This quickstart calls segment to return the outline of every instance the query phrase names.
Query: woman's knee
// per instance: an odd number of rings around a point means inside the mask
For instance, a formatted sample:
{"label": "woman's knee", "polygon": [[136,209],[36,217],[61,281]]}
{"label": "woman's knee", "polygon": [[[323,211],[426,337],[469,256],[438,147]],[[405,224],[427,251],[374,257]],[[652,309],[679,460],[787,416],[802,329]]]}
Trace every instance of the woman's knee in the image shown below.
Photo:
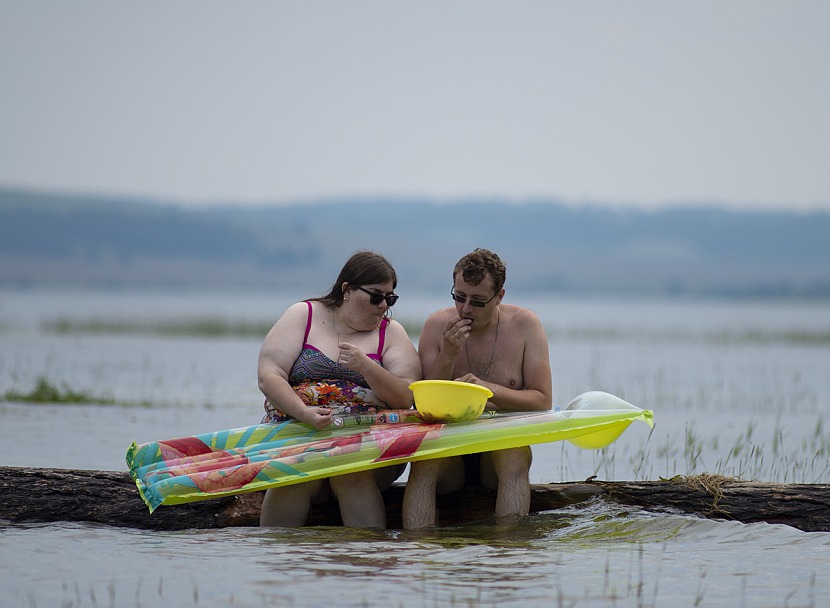
{"label": "woman's knee", "polygon": [[332,477],[328,479],[331,490],[335,497],[339,497],[349,492],[364,492],[377,489],[377,485],[374,471],[369,470]]}
{"label": "woman's knee", "polygon": [[321,497],[327,496],[328,486],[322,479],[293,485],[268,489],[265,493],[263,500],[260,517],[260,526],[276,526],[291,527],[304,525],[311,504],[321,501]]}
{"label": "woman's knee", "polygon": [[316,480],[282,487],[269,488],[266,492],[264,498],[264,502],[281,501],[295,501],[313,503],[324,501],[328,498],[328,486],[324,480]]}

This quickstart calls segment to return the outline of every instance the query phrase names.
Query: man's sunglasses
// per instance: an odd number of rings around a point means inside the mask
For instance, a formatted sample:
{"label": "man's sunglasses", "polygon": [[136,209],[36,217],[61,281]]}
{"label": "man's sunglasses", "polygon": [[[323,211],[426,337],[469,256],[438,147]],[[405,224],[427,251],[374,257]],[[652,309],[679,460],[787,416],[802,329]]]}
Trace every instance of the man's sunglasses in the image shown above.
{"label": "man's sunglasses", "polygon": [[470,298],[456,294],[453,289],[451,291],[451,295],[454,301],[462,305],[468,302],[468,299],[471,306],[479,308],[483,308],[497,296],[498,292],[487,301],[475,299]]}
{"label": "man's sunglasses", "polygon": [[358,286],[356,288],[368,294],[370,304],[375,306],[379,305],[384,299],[388,307],[394,306],[399,297],[397,294],[392,294],[386,295],[381,293],[373,292]]}

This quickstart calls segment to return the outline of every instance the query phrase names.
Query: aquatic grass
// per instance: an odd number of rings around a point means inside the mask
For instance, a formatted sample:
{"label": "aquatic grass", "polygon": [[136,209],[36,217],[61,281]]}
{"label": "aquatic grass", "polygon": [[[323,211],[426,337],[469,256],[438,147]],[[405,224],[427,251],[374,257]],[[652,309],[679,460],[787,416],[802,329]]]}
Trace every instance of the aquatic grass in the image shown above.
{"label": "aquatic grass", "polygon": [[[681,449],[667,434],[665,443],[656,449],[657,457],[665,462],[666,477],[674,476],[669,471],[677,471],[681,461],[687,475],[692,475],[706,468],[702,455],[707,444],[696,436],[693,426],[686,424],[685,439]],[[633,481],[641,481],[653,478],[654,461],[651,455],[650,443],[655,429],[651,429],[644,443],[639,449],[629,456],[627,461],[630,469],[633,473]],[[613,444],[595,452],[593,458],[594,467],[593,472],[594,477],[601,475],[606,479],[615,479],[615,466],[617,454],[620,450],[618,445]],[[567,457],[563,444],[563,463]]]}
{"label": "aquatic grass", "polygon": [[[660,605],[659,589],[662,572],[662,562],[658,561],[656,571],[650,576],[647,572],[644,544],[636,541],[631,550],[637,556],[626,560],[624,565],[613,564],[610,556],[605,559],[601,592],[589,586],[580,589],[568,590],[568,583],[556,572],[555,596],[550,598],[550,605],[560,608],[577,608],[581,606],[631,606],[637,608],[655,608]],[[472,608],[490,600],[485,585],[480,583],[469,589],[471,596],[461,598],[451,591],[446,599],[441,597],[440,589],[430,577],[421,572],[417,575],[422,585],[417,595],[398,600],[392,605],[401,608],[416,605],[424,607]],[[183,586],[182,593],[165,595],[162,575],[156,586],[146,585],[143,577],[137,578],[129,605],[142,606],[179,599],[178,605],[200,606],[202,593],[192,573],[189,578],[189,588]],[[76,582],[71,585],[63,581],[61,585],[62,597],[61,606],[67,608],[79,608],[85,605],[81,584]],[[691,606],[706,606],[706,582],[709,572],[705,567],[698,567],[697,588]],[[302,605],[302,599],[289,592],[285,595],[263,594],[259,596],[264,605],[278,597],[281,605]],[[804,589],[808,608],[816,608],[816,573],[814,569],[809,575]],[[741,572],[738,597],[733,598],[737,605],[746,606],[749,574]],[[210,598],[207,603],[221,602],[229,606],[236,606],[235,591],[231,586],[217,597]],[[111,580],[106,587],[109,607],[117,605],[118,587]],[[89,601],[92,608],[99,606],[95,583],[87,583]],[[349,605],[372,606],[376,604],[371,596],[353,598]],[[790,606],[790,601],[798,596],[798,589],[791,589],[784,594],[779,605]],[[30,590],[27,594],[28,606],[39,606],[34,592]],[[130,588],[122,584],[121,590],[129,596]],[[516,603],[513,597],[505,597],[512,605]],[[663,553],[667,546],[663,542]],[[186,600],[184,593],[190,593]]]}
{"label": "aquatic grass", "polygon": [[[46,333],[65,336],[77,334],[100,335],[141,335],[175,337],[232,338],[264,338],[273,326],[274,321],[231,320],[219,317],[205,317],[190,319],[120,319],[116,318],[79,320],[66,317],[61,317],[40,323],[41,330]],[[410,337],[417,338],[421,330],[421,322],[401,321]]]}
{"label": "aquatic grass", "polygon": [[12,389],[0,396],[0,401],[8,401],[41,404],[45,403],[56,404],[98,404],[107,405],[114,404],[115,400],[111,396],[105,395],[97,395],[72,389],[65,385],[58,387],[42,376],[37,378],[34,388],[28,392],[22,392]]}
{"label": "aquatic grass", "polygon": [[[758,424],[753,420],[748,421],[745,431],[737,435],[728,449],[721,450],[722,439],[717,435],[707,440],[701,440],[691,426],[687,425],[685,442],[681,444],[669,435],[656,447],[651,444],[653,431],[639,447],[628,453],[621,444],[604,448],[610,453],[594,455],[595,471],[611,472],[616,450],[627,455],[628,469],[634,472],[632,481],[643,481],[657,478],[663,479],[704,474],[722,476],[744,480],[760,480],[778,483],[800,483],[811,484],[830,483],[830,437],[826,434],[823,419],[819,417],[810,436],[790,446],[778,420],[769,443],[757,439]],[[725,453],[724,457],[717,459],[711,468],[704,463],[703,454]],[[655,465],[663,469],[658,476],[654,475]]]}
{"label": "aquatic grass", "polygon": [[[754,330],[738,331],[722,330],[703,332],[664,330],[625,330],[613,327],[595,327],[591,326],[560,330],[553,328],[546,328],[547,336],[555,341],[566,339],[570,341],[611,343],[628,342],[660,344],[665,343],[692,343],[701,342],[717,346],[744,346],[778,344],[827,347],[830,343],[830,331],[821,329],[811,330]],[[41,322],[41,330],[47,333],[62,335],[85,334],[120,335],[128,334],[178,336],[227,337],[264,337],[272,327],[275,320],[235,320],[214,316],[200,317],[189,319],[149,319],[113,318],[76,319],[63,316]],[[395,319],[403,325],[409,336],[416,340],[420,335],[424,319]]]}
{"label": "aquatic grass", "polygon": [[785,344],[811,346],[825,346],[830,345],[830,331],[822,330],[813,331],[803,330],[786,330],[774,331],[748,330],[740,332],[711,332],[705,335],[706,342],[718,345],[748,345],[771,344]]}
{"label": "aquatic grass", "polygon": [[[183,404],[159,403],[146,400],[138,401],[119,400],[107,393],[97,394],[71,388],[65,383],[59,386],[51,382],[44,376],[39,376],[36,380],[33,388],[28,391],[22,391],[18,389],[9,389],[4,393],[0,393],[0,403],[7,402],[27,403],[34,405],[76,405],[133,407],[138,408],[164,408],[181,407]],[[208,409],[216,407],[213,403],[199,404]]]}
{"label": "aquatic grass", "polygon": [[233,321],[216,317],[208,317],[185,320],[153,320],[97,319],[81,321],[63,317],[41,323],[41,328],[44,332],[61,335],[82,334],[105,335],[123,335],[128,334],[217,338],[224,337],[264,337],[272,327],[273,322]]}
{"label": "aquatic grass", "polygon": [[688,474],[693,474],[697,469],[698,462],[701,462],[701,454],[703,450],[703,444],[696,436],[691,426],[687,422],[685,429],[684,455],[686,462]]}
{"label": "aquatic grass", "polygon": [[[811,484],[830,483],[830,438],[823,417],[819,416],[808,436],[799,435],[798,441],[792,441],[782,426],[782,417],[776,417],[774,426],[760,436],[760,423],[753,419],[747,421],[745,427],[726,443],[720,432],[702,438],[693,422],[687,422],[682,440],[674,434],[665,434],[662,439],[651,430],[646,438],[637,446],[619,442],[590,454],[592,475],[611,480],[616,479],[616,470],[620,468],[628,471],[625,478],[634,481],[644,481],[702,474],[720,475],[745,480],[756,480],[777,483],[800,483]],[[580,480],[584,475],[574,475],[574,469],[580,465],[571,460],[581,452],[574,452],[566,442],[562,442],[557,460],[558,480]],[[618,460],[626,464],[622,467],[618,467]]]}
{"label": "aquatic grass", "polygon": [[625,329],[609,326],[591,326],[589,327],[576,327],[565,330],[547,327],[546,332],[549,337],[579,342],[591,342],[612,343],[627,342],[651,344],[702,343],[715,346],[745,346],[780,344],[827,347],[830,343],[830,329],[757,329],[737,330],[723,329],[700,332],[688,330],[654,329]]}
{"label": "aquatic grass", "polygon": [[716,463],[716,470],[720,473],[731,473],[742,479],[770,478],[782,483],[820,483],[827,480],[830,469],[827,458],[830,441],[824,434],[823,421],[818,419],[812,437],[801,442],[800,449],[786,449],[784,433],[778,420],[773,435],[770,460],[766,460],[767,446],[763,443],[755,443],[751,440],[756,427],[751,421],[745,433],[737,437],[734,444],[725,457]]}
{"label": "aquatic grass", "polygon": [[652,427],[643,445],[632,455],[628,459],[629,465],[633,473],[634,481],[646,480],[652,478],[653,472],[653,464],[646,454],[649,450],[648,446],[654,431]]}
{"label": "aquatic grass", "polygon": [[[135,582],[136,587],[133,594],[131,603],[123,605],[132,605],[138,607],[147,605],[164,604],[165,599],[164,592],[163,576],[160,576],[155,591],[156,599],[151,596],[148,600],[143,578],[139,577]],[[60,606],[64,608],[80,608],[87,605],[83,600],[80,583],[76,582],[70,586],[67,582],[62,582],[61,587],[63,596]],[[108,600],[107,606],[121,605],[116,602],[117,588],[115,582],[109,582],[106,589]],[[192,589],[192,606],[198,606],[200,602],[200,595],[198,585],[191,574],[190,581]],[[95,583],[90,583],[88,590],[89,604],[94,608],[98,606],[98,595],[95,590]],[[30,591],[27,598],[29,606],[36,607],[37,603],[34,594]],[[234,594],[231,590],[227,605],[234,605]]]}

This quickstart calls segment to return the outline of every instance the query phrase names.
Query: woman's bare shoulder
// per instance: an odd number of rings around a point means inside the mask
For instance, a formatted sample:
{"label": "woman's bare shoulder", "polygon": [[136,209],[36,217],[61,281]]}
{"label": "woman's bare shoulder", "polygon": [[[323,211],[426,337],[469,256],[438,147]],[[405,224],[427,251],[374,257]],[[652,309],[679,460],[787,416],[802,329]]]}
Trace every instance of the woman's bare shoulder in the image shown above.
{"label": "woman's bare shoulder", "polygon": [[[308,315],[308,303],[304,301],[300,301],[292,304],[286,308],[279,320],[291,321],[295,321],[299,319],[306,319]],[[311,302],[313,311],[317,312],[318,309]]]}
{"label": "woman's bare shoulder", "polygon": [[308,317],[308,304],[303,301],[289,305],[283,312],[277,320],[267,336],[272,338],[285,332],[290,332],[300,328],[304,328]]}
{"label": "woman's bare shoulder", "polygon": [[394,338],[404,338],[409,339],[408,333],[406,327],[395,319],[389,319],[389,323],[387,327],[387,336],[391,336]]}

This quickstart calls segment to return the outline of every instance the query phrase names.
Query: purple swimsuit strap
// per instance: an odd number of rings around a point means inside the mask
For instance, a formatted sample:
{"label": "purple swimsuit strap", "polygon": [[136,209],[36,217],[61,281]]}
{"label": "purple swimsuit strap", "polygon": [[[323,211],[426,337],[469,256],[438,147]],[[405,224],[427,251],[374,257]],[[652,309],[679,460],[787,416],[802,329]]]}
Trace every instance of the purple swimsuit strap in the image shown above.
{"label": "purple swimsuit strap", "polygon": [[376,354],[379,360],[381,359],[385,340],[385,335],[387,327],[389,323],[389,318],[384,317],[381,322],[379,332],[379,342],[378,349]]}
{"label": "purple swimsuit strap", "polygon": [[312,320],[312,305],[310,301],[306,301],[308,309],[307,322],[303,342],[305,347],[308,343],[308,338],[311,326]]}

